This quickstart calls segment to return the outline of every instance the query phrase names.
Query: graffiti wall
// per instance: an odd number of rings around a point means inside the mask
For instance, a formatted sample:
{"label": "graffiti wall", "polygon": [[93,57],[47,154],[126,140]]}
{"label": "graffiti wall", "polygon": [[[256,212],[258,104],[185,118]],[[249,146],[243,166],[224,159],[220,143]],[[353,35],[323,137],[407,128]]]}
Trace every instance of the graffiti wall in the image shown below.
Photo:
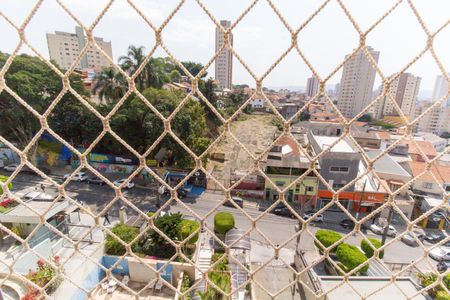
{"label": "graffiti wall", "polygon": [[68,165],[70,158],[68,159],[61,153],[63,152],[54,152],[46,148],[42,147],[38,147],[36,153],[36,159],[38,163],[38,165],[44,165],[54,167],[62,167]]}
{"label": "graffiti wall", "polygon": [[19,156],[9,148],[0,148],[0,160],[5,161],[3,162],[8,163],[19,162],[20,160]]}
{"label": "graffiti wall", "polygon": [[132,173],[137,167],[138,166],[131,165],[111,164],[107,163],[103,163],[91,162],[90,165],[92,166],[97,170],[101,172],[108,173],[131,174],[129,173]]}

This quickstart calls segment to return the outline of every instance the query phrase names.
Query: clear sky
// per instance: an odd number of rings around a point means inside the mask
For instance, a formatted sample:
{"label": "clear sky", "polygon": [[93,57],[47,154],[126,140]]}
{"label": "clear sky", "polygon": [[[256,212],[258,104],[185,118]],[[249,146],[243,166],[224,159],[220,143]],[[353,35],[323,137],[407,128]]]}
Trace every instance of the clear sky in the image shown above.
{"label": "clear sky", "polygon": [[[299,34],[298,44],[307,58],[322,77],[326,77],[359,42],[358,34],[336,0],[331,0],[325,7]],[[261,76],[291,44],[290,34],[265,0],[260,0],[250,12],[241,20],[233,31],[235,49],[248,64],[257,76]],[[396,10],[374,29],[367,37],[367,44],[380,51],[379,67],[387,75],[397,72],[426,46],[426,36],[407,2],[403,1]],[[163,31],[163,42],[178,59],[196,61],[206,64],[214,54],[215,25],[194,0],[186,0],[181,8]],[[114,60],[125,53],[129,44],[144,45],[148,51],[155,43],[153,32],[125,0],[117,0],[95,28],[95,35],[112,41]],[[76,22],[53,0],[45,0],[25,31],[28,40],[45,57],[49,57],[45,34],[56,30],[73,32]],[[312,73],[293,50],[266,78],[264,86],[305,86],[307,77]],[[363,31],[367,29],[397,1],[387,0],[342,0]],[[272,0],[291,28],[297,28],[324,2],[315,0]],[[430,30],[434,31],[449,20],[450,0],[412,0]],[[217,20],[228,19],[234,22],[251,2],[242,0],[203,0],[205,4]],[[160,26],[179,1],[169,0],[132,0],[156,26]],[[90,25],[108,1],[104,0],[62,0],[86,26]],[[422,89],[431,90],[439,70],[428,52],[421,59],[406,71],[422,78]],[[25,0],[0,0],[0,11],[19,25],[37,1]],[[450,24],[436,37],[434,47],[446,70],[450,70]],[[17,33],[0,16],[0,51],[11,52],[18,43]],[[234,58],[233,71],[233,83],[246,83],[253,86],[254,81],[240,63]],[[330,79],[329,84],[340,82],[340,70]],[[160,47],[154,55],[167,56]],[[31,53],[29,49],[22,48],[21,52]],[[212,64],[208,75],[214,75]],[[378,78],[374,89],[380,84]]]}

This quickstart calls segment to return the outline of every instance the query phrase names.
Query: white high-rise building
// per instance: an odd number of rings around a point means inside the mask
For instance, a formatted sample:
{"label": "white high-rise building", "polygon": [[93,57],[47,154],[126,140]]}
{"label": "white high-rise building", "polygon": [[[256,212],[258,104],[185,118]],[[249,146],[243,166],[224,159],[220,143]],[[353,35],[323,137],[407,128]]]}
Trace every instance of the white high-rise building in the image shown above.
{"label": "white high-rise building", "polygon": [[[375,76],[375,70],[372,66],[362,50],[358,50],[344,65],[343,72],[340,84],[337,106],[343,115],[348,118],[352,118],[360,112],[369,104],[372,99],[373,88]],[[375,61],[378,62],[379,56],[379,51],[374,51],[372,47],[367,47]]]}
{"label": "white high-rise building", "polygon": [[[232,58],[233,58],[231,50],[230,51],[226,45],[225,48],[220,52],[215,61],[215,78],[218,82],[221,89],[232,89]],[[215,47],[217,53],[225,42],[224,35],[220,28],[216,28],[216,34],[215,38],[216,40]],[[219,22],[224,29],[228,29],[231,25],[231,21],[223,20]],[[230,46],[233,46],[233,36],[230,32],[229,38]]]}
{"label": "white high-rise building", "polygon": [[[87,43],[86,37],[82,28],[77,26],[75,29],[75,33],[72,33],[57,31],[54,34],[50,33],[46,33],[50,59],[55,61],[62,69],[68,69],[77,58]],[[110,62],[102,55],[98,49],[91,45],[90,45],[86,54],[82,58],[76,69],[88,69],[101,70],[102,68],[111,66]],[[94,37],[95,41],[108,56],[112,58],[112,51],[111,42],[104,41],[103,38]]]}
{"label": "white high-rise building", "polygon": [[[450,132],[450,107],[437,106],[433,108],[422,117],[417,123],[415,127],[417,131],[422,132],[427,132],[435,134],[440,135],[445,132]],[[417,118],[431,106],[434,102],[422,101],[424,102],[419,102],[415,110],[415,118]]]}
{"label": "white high-rise building", "polygon": [[[432,100],[435,101],[440,99],[449,93],[449,87],[448,83],[446,79],[443,75],[438,75],[436,79],[433,91],[433,95]],[[450,97],[448,97],[447,100],[443,101],[441,105],[448,107],[450,106]],[[450,76],[450,72],[448,75]]]}
{"label": "white high-rise building", "polygon": [[[415,114],[415,105],[420,86],[421,78],[413,75],[409,73],[401,73],[391,84],[391,88],[390,93],[392,97],[396,102],[404,114],[411,117]],[[384,101],[380,101],[383,103],[382,110],[382,116],[395,116],[399,115],[392,102],[392,101],[385,97]]]}
{"label": "white high-rise building", "polygon": [[318,93],[319,89],[319,81],[313,74],[313,76],[307,79],[306,95],[311,98],[315,96]]}

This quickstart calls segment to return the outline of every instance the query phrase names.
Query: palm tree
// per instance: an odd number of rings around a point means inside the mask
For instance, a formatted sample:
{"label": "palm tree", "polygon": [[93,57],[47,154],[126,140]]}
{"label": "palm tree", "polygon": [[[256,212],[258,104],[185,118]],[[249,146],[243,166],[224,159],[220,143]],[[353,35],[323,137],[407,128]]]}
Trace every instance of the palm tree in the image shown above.
{"label": "palm tree", "polygon": [[159,57],[157,58],[152,58],[148,63],[146,66],[146,81],[147,87],[151,87],[160,88],[162,87],[164,83],[166,83],[170,81],[169,74],[167,73],[166,66],[166,62],[164,58]]}
{"label": "palm tree", "polygon": [[[134,74],[144,61],[146,56],[144,52],[145,47],[141,46],[137,47],[131,44],[128,48],[127,55],[119,57],[119,63],[121,64],[121,68],[129,74],[132,75]],[[137,88],[141,90],[145,88],[144,84],[146,77],[145,72],[145,68],[136,78]]]}
{"label": "palm tree", "polygon": [[122,74],[112,67],[103,68],[102,72],[98,74],[95,78],[95,85],[93,89],[93,93],[96,94],[98,93],[101,100],[106,100],[110,102],[113,100],[117,100],[121,98],[125,94],[126,90],[126,84]]}

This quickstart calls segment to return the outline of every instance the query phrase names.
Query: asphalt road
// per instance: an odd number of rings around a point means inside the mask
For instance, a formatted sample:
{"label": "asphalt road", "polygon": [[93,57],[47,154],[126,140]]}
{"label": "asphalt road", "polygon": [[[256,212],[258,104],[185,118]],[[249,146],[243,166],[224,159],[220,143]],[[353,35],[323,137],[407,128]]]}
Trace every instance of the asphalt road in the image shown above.
{"label": "asphalt road", "polygon": [[[289,249],[295,249],[296,239],[295,225],[299,223],[295,220],[270,214],[263,214],[256,206],[246,203],[244,208],[245,214],[235,208],[225,207],[220,204],[224,195],[206,192],[202,196],[195,199],[184,199],[182,204],[172,201],[165,206],[166,210],[172,212],[179,212],[183,214],[206,219],[207,226],[212,229],[215,211],[231,211],[235,217],[236,227],[250,232],[251,239],[265,244],[282,245]],[[85,203],[95,213],[101,212],[115,197],[115,191],[107,185],[103,186],[75,182],[71,182],[65,189],[73,197]],[[408,264],[419,259],[425,255],[421,247],[411,247],[400,241],[395,241],[391,246],[387,247],[383,261],[390,263]],[[136,187],[124,192],[124,196],[134,205],[145,212],[156,204],[155,190],[150,188],[142,188]],[[344,234],[350,232],[337,225],[338,221],[330,219],[325,213],[325,222],[321,224],[311,224],[301,236],[300,249],[307,251],[315,251],[313,236],[319,228],[328,228],[339,231]],[[44,181],[40,177],[28,174],[19,174],[13,181],[13,193],[20,193],[27,189],[40,189],[40,184]],[[118,209],[123,205],[128,206],[118,198],[115,204],[108,210],[110,219],[114,220],[118,218]],[[362,237],[360,234],[347,236],[346,242],[359,246]],[[430,268],[427,261],[434,265],[437,263],[428,258],[423,262],[419,263],[419,267],[425,270]],[[46,184],[46,193],[56,193],[56,189]],[[127,211],[128,215],[138,214],[129,206]],[[365,233],[368,237],[381,238],[369,231]],[[426,244],[427,248],[431,244]],[[335,215],[331,215],[333,219]]]}

